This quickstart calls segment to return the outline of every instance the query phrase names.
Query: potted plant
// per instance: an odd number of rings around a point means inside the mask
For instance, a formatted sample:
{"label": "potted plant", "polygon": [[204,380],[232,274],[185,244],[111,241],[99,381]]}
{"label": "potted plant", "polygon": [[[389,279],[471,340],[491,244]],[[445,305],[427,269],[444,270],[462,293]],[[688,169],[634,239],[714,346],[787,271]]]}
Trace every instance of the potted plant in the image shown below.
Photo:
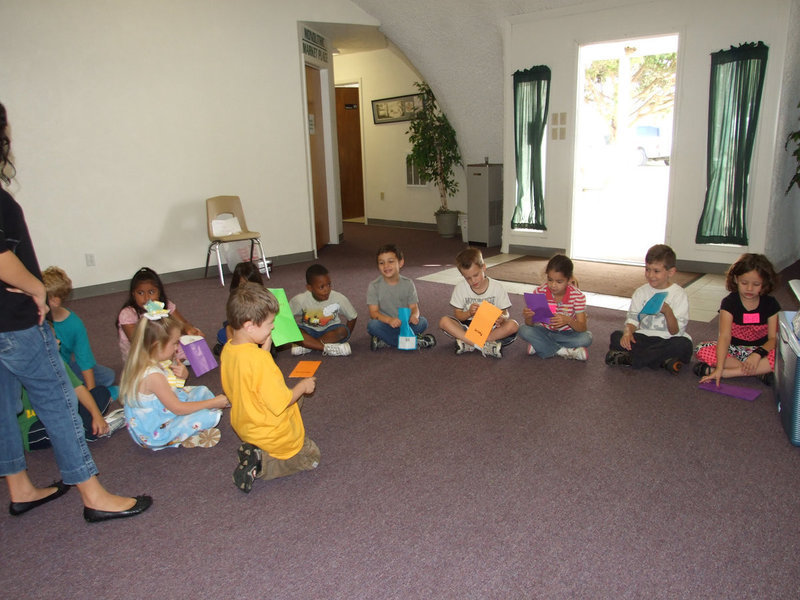
{"label": "potted plant", "polygon": [[430,86],[425,82],[415,82],[422,100],[421,105],[416,111],[406,132],[412,145],[411,152],[407,159],[408,163],[416,167],[422,179],[433,182],[438,188],[440,199],[440,206],[434,213],[440,234],[444,237],[454,237],[458,220],[458,211],[450,210],[447,205],[447,198],[455,195],[459,185],[454,176],[454,166],[463,164],[456,137],[456,132],[438,105]]}

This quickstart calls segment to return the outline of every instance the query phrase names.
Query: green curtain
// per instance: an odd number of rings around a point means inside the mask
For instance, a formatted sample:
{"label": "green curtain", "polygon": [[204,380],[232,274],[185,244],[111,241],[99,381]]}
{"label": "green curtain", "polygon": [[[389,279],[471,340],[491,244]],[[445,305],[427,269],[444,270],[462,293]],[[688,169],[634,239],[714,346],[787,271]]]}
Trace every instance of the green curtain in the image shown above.
{"label": "green curtain", "polygon": [[513,76],[514,90],[515,144],[516,172],[516,203],[512,219],[512,229],[525,229],[546,230],[544,210],[544,193],[542,148],[549,107],[549,96],[551,72],[548,66],[535,66],[527,70],[515,72]]}
{"label": "green curtain", "polygon": [[767,61],[768,47],[759,41],[711,54],[711,71],[707,157],[707,188],[703,210],[697,229],[696,242],[748,245],[746,222],[748,179]]}

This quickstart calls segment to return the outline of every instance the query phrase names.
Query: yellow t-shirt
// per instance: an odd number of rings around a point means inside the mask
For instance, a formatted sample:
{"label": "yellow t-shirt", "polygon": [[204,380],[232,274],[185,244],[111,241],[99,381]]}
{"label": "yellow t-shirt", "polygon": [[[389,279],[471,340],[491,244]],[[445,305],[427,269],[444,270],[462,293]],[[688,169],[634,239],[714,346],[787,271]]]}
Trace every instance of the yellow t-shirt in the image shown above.
{"label": "yellow t-shirt", "polygon": [[304,442],[305,432],[299,409],[296,403],[290,405],[292,393],[285,383],[283,375],[268,352],[251,343],[239,344],[226,343],[221,354],[221,378],[224,391],[231,403],[230,417],[232,427],[242,440],[260,448],[275,458],[282,460],[290,458],[300,451]]}

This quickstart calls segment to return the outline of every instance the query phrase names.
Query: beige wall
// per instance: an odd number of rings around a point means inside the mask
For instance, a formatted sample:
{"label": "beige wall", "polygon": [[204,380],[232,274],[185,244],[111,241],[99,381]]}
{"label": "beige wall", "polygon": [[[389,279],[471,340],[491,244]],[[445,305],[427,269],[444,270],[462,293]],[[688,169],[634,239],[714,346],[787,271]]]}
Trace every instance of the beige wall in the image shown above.
{"label": "beige wall", "polygon": [[[668,3],[644,3],[621,8],[576,14],[563,12],[532,18],[519,17],[511,21],[505,29],[506,73],[545,63],[552,69],[550,111],[568,113],[568,142],[547,145],[546,180],[546,210],[548,231],[540,233],[512,231],[507,221],[504,225],[504,247],[510,244],[569,249],[573,176],[572,168],[579,44],[671,33],[679,33],[679,57],[670,198],[666,240],[683,260],[729,264],[743,251],[764,252],[767,244],[769,209],[798,224],[798,211],[773,204],[775,161],[782,161],[784,134],[777,132],[778,115],[783,101],[782,82],[787,66],[786,61],[790,0],[707,0],[703,2],[680,0]],[[710,53],[755,40],[769,45],[769,58],[751,175],[748,220],[750,248],[695,245],[694,236],[703,205],[705,189],[705,163]],[[513,96],[510,76],[506,90],[504,134],[505,164],[514,164]],[[506,168],[504,214],[513,214],[514,173]],[[617,229],[608,235],[622,235],[644,215],[619,215]],[[777,262],[798,254],[795,239],[775,252]]]}
{"label": "beige wall", "polygon": [[[430,183],[425,188],[406,186],[405,158],[410,150],[407,133],[408,122],[373,124],[371,100],[410,94],[417,91],[413,83],[422,79],[397,48],[386,49],[338,56],[334,59],[335,79],[337,85],[355,83],[360,85],[364,170],[365,208],[367,218],[418,223],[435,223],[434,212],[439,207],[439,197],[435,187]],[[466,210],[465,175],[463,169],[457,168],[456,172],[460,190],[455,197],[448,200],[448,208]]]}
{"label": "beige wall", "polygon": [[[308,252],[312,249],[305,108],[297,21],[348,22],[377,26],[377,22],[346,0],[280,2],[196,0],[109,2],[98,0],[0,0],[0,98],[9,112],[18,177],[10,190],[23,206],[42,266],[57,264],[66,269],[77,287],[127,279],[143,264],[165,273],[203,266],[207,245],[204,198],[219,194],[240,194],[251,227],[261,231],[266,251],[272,256]],[[86,267],[84,254],[95,254],[96,267]]]}

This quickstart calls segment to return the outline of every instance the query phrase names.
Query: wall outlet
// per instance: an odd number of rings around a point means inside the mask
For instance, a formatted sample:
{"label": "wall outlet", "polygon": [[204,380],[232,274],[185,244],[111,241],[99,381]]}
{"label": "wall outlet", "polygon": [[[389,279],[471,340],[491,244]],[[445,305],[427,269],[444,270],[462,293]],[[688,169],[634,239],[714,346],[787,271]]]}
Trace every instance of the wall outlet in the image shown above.
{"label": "wall outlet", "polygon": [[96,265],[95,260],[95,255],[92,253],[87,253],[86,255],[85,253],[85,258],[86,266],[89,267],[93,267]]}

